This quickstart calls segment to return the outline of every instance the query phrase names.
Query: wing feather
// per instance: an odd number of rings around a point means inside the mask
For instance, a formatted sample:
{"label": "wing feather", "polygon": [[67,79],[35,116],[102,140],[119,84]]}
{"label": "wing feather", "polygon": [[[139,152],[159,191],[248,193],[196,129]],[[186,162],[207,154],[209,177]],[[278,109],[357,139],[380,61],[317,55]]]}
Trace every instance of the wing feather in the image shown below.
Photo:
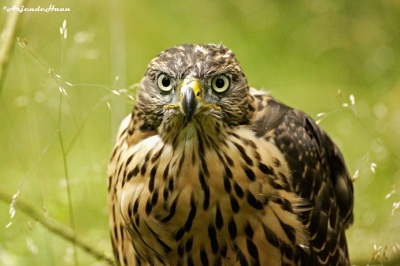
{"label": "wing feather", "polygon": [[304,265],[311,263],[316,265],[326,263],[330,266],[332,261],[338,265],[349,265],[348,254],[344,231],[353,222],[353,186],[342,155],[339,149],[333,142],[326,132],[317,125],[314,120],[301,111],[293,109],[276,100],[268,94],[250,90],[256,102],[256,110],[250,125],[252,129],[259,138],[267,138],[273,140],[285,157],[292,175],[294,191],[309,203],[307,210],[298,214],[310,233],[310,246],[311,258],[303,261]]}

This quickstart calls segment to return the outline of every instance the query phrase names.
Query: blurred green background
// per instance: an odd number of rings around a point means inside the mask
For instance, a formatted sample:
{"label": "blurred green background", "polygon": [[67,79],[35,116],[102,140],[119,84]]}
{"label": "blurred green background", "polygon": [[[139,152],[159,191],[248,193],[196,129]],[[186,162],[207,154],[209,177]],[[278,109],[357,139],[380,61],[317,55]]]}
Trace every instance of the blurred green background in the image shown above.
{"label": "blurred green background", "polygon": [[[400,1],[365,0],[361,1],[268,1],[260,0],[238,1],[192,1],[103,1],[52,1],[36,0],[25,3],[25,7],[59,7],[70,8],[70,12],[22,12],[17,37],[27,42],[21,47],[15,40],[8,67],[2,81],[0,100],[0,190],[12,196],[19,191],[19,199],[32,205],[53,224],[75,225],[76,235],[111,257],[106,202],[106,168],[118,125],[133,107],[135,91],[129,86],[140,81],[149,61],[165,48],[182,43],[221,43],[232,49],[241,63],[251,86],[264,89],[290,106],[303,110],[317,120],[323,118],[320,124],[330,135],[342,150],[351,175],[359,174],[355,184],[355,222],[347,233],[350,255],[354,265],[398,263],[397,259],[400,246],[400,210],[393,210],[394,204],[400,201],[400,193],[397,188],[400,184]],[[44,228],[39,222],[19,210],[17,201],[15,217],[9,216],[10,201],[3,199],[0,203],[0,265],[75,265],[72,244]],[[77,248],[78,265],[106,265]],[[9,12],[2,9],[0,13],[0,31],[4,26]],[[59,33],[65,19],[67,34],[66,39]],[[11,0],[2,0],[2,6],[13,7]],[[354,95],[355,103],[351,102],[350,95]]]}

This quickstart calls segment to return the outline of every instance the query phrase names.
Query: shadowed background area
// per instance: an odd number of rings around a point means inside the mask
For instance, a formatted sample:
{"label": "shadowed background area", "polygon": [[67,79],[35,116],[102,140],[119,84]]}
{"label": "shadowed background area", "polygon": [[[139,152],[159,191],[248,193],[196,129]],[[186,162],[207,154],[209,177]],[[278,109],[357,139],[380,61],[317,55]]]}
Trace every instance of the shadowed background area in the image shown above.
{"label": "shadowed background area", "polygon": [[[8,55],[9,63],[2,77],[0,91],[0,195],[0,265],[106,265],[78,247],[56,235],[41,224],[41,219],[52,225],[64,225],[76,229],[72,236],[80,238],[102,253],[111,256],[106,203],[107,187],[106,171],[110,152],[119,123],[134,106],[135,89],[132,85],[140,81],[150,60],[166,48],[183,43],[221,43],[233,50],[241,64],[251,86],[269,91],[273,96],[293,107],[303,110],[320,123],[342,150],[351,175],[355,177],[355,222],[347,234],[352,262],[356,265],[396,263],[400,247],[400,195],[396,188],[400,185],[400,64],[400,2],[372,0],[358,1],[266,1],[262,0],[238,1],[88,1],[82,2],[37,0],[24,3],[25,7],[42,7],[69,8],[70,12],[22,12],[16,36],[22,41],[13,40],[14,47]],[[19,201],[34,207],[41,218],[37,219],[27,215],[19,207]],[[0,11],[0,30],[4,29],[9,12],[4,7]],[[14,217],[9,214],[11,197],[19,192],[17,199]],[[9,0],[2,0],[2,6],[10,8],[14,3]]]}

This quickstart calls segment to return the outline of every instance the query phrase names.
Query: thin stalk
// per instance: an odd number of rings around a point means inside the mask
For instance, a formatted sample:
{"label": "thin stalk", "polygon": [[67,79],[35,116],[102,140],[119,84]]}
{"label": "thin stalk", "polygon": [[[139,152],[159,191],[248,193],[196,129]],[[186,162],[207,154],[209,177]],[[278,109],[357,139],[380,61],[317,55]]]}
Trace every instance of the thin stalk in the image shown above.
{"label": "thin stalk", "polygon": [[[15,206],[16,208],[32,218],[50,231],[68,241],[72,243],[85,251],[97,259],[107,262],[110,265],[115,265],[114,260],[110,257],[107,256],[102,252],[98,250],[86,243],[81,239],[76,237],[75,232],[76,231],[64,225],[60,224],[56,222],[52,219],[45,216],[42,211],[39,210],[24,200],[20,198]],[[1,190],[0,191],[0,200],[8,204],[12,203],[12,196]]]}
{"label": "thin stalk", "polygon": [[[68,162],[66,154],[66,150],[64,146],[64,143],[61,132],[61,113],[62,107],[63,95],[61,92],[60,95],[59,111],[58,126],[58,135],[61,149],[63,157],[64,172],[66,181],[67,194],[68,200],[68,207],[69,211],[70,223],[72,230],[73,237],[76,238],[76,231],[74,215],[73,208],[70,183],[68,169]],[[75,265],[79,265],[78,258],[77,250],[76,247],[75,242],[73,242],[74,258]]]}

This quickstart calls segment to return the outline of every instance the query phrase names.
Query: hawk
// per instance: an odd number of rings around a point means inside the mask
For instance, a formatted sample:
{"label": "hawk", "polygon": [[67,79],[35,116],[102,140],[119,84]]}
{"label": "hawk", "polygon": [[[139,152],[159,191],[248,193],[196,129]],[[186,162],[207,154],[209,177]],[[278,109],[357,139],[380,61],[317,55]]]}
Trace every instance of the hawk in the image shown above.
{"label": "hawk", "polygon": [[345,231],[353,221],[353,187],[341,153],[327,134],[305,113],[287,106],[265,93],[249,87],[245,76],[233,52],[222,45],[201,45],[185,44],[166,49],[150,62],[137,92],[137,100],[132,112],[121,124],[108,168],[108,201],[111,237],[115,258],[118,265],[349,265]]}

